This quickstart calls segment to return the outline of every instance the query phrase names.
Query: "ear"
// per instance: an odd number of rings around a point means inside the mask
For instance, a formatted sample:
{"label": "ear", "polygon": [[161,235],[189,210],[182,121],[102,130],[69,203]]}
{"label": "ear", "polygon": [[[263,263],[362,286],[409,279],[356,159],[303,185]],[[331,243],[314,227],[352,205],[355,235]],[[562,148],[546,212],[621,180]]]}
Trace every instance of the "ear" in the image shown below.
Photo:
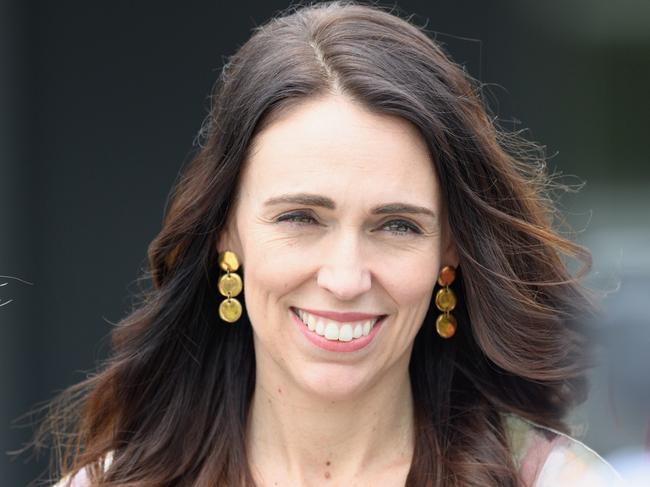
{"label": "ear", "polygon": [[236,225],[232,218],[229,218],[227,222],[221,230],[216,242],[217,252],[219,253],[227,250],[235,253],[241,265],[243,265],[244,260],[242,247],[238,232],[237,231]]}
{"label": "ear", "polygon": [[447,246],[443,253],[441,265],[443,266],[450,265],[456,268],[459,266],[459,258],[457,248],[453,240],[449,239],[450,241]]}
{"label": "ear", "polygon": [[444,229],[441,256],[441,267],[445,266],[450,265],[457,268],[459,264],[459,259],[458,250],[454,239],[450,229],[448,223],[446,223],[446,228]]}

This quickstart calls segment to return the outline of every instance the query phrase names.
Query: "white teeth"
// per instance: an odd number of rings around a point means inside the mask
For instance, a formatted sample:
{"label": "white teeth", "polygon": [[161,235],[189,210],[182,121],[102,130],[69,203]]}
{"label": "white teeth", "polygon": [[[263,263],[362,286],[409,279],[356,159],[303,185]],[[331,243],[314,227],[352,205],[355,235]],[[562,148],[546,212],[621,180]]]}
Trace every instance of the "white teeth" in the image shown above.
{"label": "white teeth", "polygon": [[306,318],[306,322],[308,326],[309,329],[313,331],[316,327],[316,317],[312,315],[308,315]]}
{"label": "white teeth", "polygon": [[338,340],[339,338],[339,329],[334,323],[330,322],[326,325],[324,337],[330,340]]}
{"label": "white teeth", "polygon": [[363,335],[366,336],[370,333],[371,327],[373,323],[373,320],[369,320],[363,323]]}
{"label": "white teeth", "polygon": [[338,340],[347,342],[352,340],[353,334],[352,326],[349,324],[344,324],[340,329],[339,331],[339,335]]}
{"label": "white teeth", "polygon": [[378,318],[363,321],[343,323],[334,320],[330,320],[319,316],[313,315],[297,308],[296,312],[308,329],[329,340],[347,342],[368,335],[378,320]]}
{"label": "white teeth", "polygon": [[361,324],[357,324],[354,329],[353,336],[355,339],[361,337],[363,333],[363,328]]}
{"label": "white teeth", "polygon": [[323,320],[318,320],[316,326],[316,333],[322,336],[324,335],[325,328]]}
{"label": "white teeth", "polygon": [[318,319],[314,320],[310,323],[308,323],[308,327],[310,331],[316,331],[318,324],[319,321],[323,322],[322,321],[321,319]]}

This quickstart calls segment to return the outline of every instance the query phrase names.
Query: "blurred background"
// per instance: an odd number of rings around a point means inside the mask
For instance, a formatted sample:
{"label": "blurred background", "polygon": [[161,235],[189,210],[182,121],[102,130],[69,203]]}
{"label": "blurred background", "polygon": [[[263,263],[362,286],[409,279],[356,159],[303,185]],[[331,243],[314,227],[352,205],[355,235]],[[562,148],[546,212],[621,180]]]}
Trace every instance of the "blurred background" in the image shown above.
{"label": "blurred background", "polygon": [[[225,59],[249,37],[251,29],[288,5],[288,1],[110,2],[3,0],[0,4],[0,382],[0,484],[24,487],[47,467],[47,458],[11,457],[4,453],[20,448],[33,434],[28,419],[19,417],[64,388],[82,379],[108,351],[107,334],[129,309],[146,256],[147,245],[160,229],[166,198],[181,166],[188,158],[208,105],[207,97]],[[608,292],[605,315],[593,327],[604,347],[599,366],[592,373],[592,397],[573,416],[582,439],[621,469],[630,469],[623,456],[639,454],[650,444],[650,170],[648,151],[650,64],[650,3],[646,0],[602,0],[400,1],[397,5],[419,25],[424,25],[456,60],[485,85],[486,100],[505,128],[520,130],[546,146],[550,167],[565,174],[565,182],[586,184],[580,192],[563,195],[561,204],[576,232],[574,238],[592,250],[595,263],[588,282],[593,288]]]}

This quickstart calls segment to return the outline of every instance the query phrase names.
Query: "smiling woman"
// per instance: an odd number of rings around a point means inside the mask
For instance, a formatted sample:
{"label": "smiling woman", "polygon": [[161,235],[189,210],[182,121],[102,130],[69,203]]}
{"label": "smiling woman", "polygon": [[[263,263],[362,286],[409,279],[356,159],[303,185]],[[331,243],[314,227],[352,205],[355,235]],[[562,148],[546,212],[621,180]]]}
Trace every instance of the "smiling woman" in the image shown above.
{"label": "smiling woman", "polygon": [[[373,113],[339,93],[307,99],[256,134],[254,148],[243,168],[228,225],[222,230],[218,248],[234,250],[246,268],[245,281],[246,309],[254,331],[258,387],[263,390],[277,389],[270,384],[286,384],[287,393],[304,407],[312,400],[335,400],[355,406],[344,415],[337,410],[328,423],[339,425],[330,429],[328,435],[339,435],[357,421],[358,410],[387,413],[388,396],[403,388],[414,338],[427,313],[440,264],[458,266],[458,259],[447,227],[443,230],[435,216],[442,210],[440,191],[429,151],[417,128],[400,117]],[[412,407],[410,402],[398,397],[396,415],[403,418]],[[281,410],[273,424],[283,417],[308,419],[308,414]],[[304,425],[329,420],[321,410]],[[263,395],[253,396],[253,412]],[[377,442],[388,432],[376,430]],[[357,352],[342,357],[331,352]],[[283,433],[275,430],[272,437],[281,438]],[[380,379],[384,385],[373,393]]]}
{"label": "smiling woman", "polygon": [[589,253],[554,231],[553,185],[535,145],[495,128],[471,79],[421,29],[380,8],[344,1],[296,8],[259,27],[222,70],[198,153],[177,183],[163,228],[148,250],[154,287],[140,307],[113,331],[114,356],[106,368],[62,396],[42,434],[53,429],[57,438],[73,439],[62,445],[61,485],[144,486],[290,486],[311,485],[447,487],[613,485],[618,476],[592,451],[568,435],[565,413],[584,398],[588,344],[580,317],[592,308],[587,293],[567,269],[563,257],[576,257],[589,267]]}

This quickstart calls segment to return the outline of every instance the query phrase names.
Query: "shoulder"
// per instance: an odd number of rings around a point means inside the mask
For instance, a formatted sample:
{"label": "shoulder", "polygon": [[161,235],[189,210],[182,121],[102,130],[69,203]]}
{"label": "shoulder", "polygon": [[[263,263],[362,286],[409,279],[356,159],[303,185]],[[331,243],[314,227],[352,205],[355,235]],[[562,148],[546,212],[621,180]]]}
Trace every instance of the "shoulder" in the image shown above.
{"label": "shoulder", "polygon": [[52,487],[89,487],[90,483],[86,468],[83,468],[74,475],[68,475],[64,477]]}
{"label": "shoulder", "polygon": [[[68,475],[62,478],[54,485],[51,487],[90,487],[91,485],[90,479],[87,468],[82,468],[73,475]],[[113,457],[113,452],[111,451],[105,457],[103,465],[105,471],[111,464]]]}
{"label": "shoulder", "polygon": [[514,415],[505,415],[506,426],[516,463],[527,485],[531,487],[566,487],[580,485],[594,487],[622,486],[623,482],[617,472],[600,456],[593,450],[580,441],[565,434],[536,424]]}

